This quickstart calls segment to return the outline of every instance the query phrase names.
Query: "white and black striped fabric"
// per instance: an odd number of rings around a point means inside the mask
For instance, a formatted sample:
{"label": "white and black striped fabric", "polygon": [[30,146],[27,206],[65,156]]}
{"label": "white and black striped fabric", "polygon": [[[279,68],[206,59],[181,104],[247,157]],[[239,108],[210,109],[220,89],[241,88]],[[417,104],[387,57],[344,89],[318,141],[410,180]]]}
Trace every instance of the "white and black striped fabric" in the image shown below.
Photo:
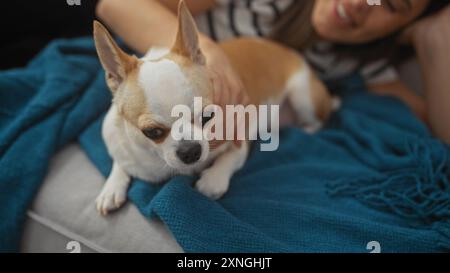
{"label": "white and black striped fabric", "polygon": [[[263,37],[269,34],[274,24],[281,14],[284,11],[295,1],[304,1],[302,0],[216,0],[217,4],[215,8],[207,12],[196,17],[196,20],[200,31],[208,35],[216,41],[221,41],[242,36],[258,36]],[[384,59],[359,68],[357,60],[349,58],[336,60],[336,55],[328,50],[330,43],[322,42],[313,46],[311,49],[304,53],[309,62],[323,80],[338,78],[354,72],[358,69],[368,84],[384,83],[396,80],[398,78],[396,70],[388,65]]]}

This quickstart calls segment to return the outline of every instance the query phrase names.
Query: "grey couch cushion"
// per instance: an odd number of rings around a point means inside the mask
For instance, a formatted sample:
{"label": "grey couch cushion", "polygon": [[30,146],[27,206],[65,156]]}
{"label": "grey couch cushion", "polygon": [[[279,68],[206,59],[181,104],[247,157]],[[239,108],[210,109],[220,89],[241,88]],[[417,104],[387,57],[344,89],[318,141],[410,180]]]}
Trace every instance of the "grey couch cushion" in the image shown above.
{"label": "grey couch cushion", "polygon": [[143,217],[133,204],[129,202],[121,209],[105,217],[100,216],[95,209],[95,198],[100,191],[105,179],[92,164],[77,144],[71,144],[58,153],[53,159],[47,176],[36,197],[33,204],[28,213],[28,217],[22,242],[22,252],[70,252],[65,248],[68,242],[74,240],[80,242],[82,246],[81,250],[85,252],[182,252],[181,248],[161,221],[150,221]]}

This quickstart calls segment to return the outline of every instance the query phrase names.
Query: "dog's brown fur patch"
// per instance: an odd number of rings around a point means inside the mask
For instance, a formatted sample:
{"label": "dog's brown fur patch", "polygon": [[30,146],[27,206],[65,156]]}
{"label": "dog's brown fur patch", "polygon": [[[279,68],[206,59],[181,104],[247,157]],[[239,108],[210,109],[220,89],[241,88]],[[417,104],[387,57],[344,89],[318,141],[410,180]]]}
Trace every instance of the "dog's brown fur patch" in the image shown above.
{"label": "dog's brown fur patch", "polygon": [[286,84],[291,76],[303,66],[303,61],[297,53],[285,47],[269,41],[256,38],[241,38],[224,42],[219,45],[224,50],[236,72],[239,74],[249,97],[250,103],[257,105],[262,104],[271,98],[279,96],[285,91]]}

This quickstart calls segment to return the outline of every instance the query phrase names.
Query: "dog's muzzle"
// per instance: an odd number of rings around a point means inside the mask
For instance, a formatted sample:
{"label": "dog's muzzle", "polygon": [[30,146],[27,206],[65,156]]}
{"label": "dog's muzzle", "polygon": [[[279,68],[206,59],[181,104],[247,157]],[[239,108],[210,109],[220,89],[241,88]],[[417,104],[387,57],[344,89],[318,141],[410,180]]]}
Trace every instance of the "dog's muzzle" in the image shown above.
{"label": "dog's muzzle", "polygon": [[196,162],[200,159],[202,153],[202,149],[201,145],[197,142],[191,141],[186,141],[184,140],[180,142],[179,147],[176,152],[177,157],[184,163],[187,164],[192,164]]}

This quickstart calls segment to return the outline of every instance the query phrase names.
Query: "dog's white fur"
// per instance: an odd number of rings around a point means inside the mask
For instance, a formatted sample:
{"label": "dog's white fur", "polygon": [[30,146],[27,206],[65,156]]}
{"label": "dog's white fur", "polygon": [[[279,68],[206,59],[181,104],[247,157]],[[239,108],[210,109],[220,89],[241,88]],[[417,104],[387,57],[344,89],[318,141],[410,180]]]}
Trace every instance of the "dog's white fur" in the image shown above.
{"label": "dog's white fur", "polygon": [[[102,134],[109,153],[114,161],[111,173],[96,201],[98,210],[105,215],[110,211],[119,208],[126,200],[126,194],[132,176],[156,183],[162,182],[177,174],[191,175],[201,173],[200,179],[196,182],[196,187],[200,192],[213,199],[220,198],[228,189],[231,176],[244,165],[249,149],[249,143],[244,141],[239,147],[228,141],[211,151],[207,140],[196,141],[202,146],[202,152],[199,160],[192,164],[185,164],[177,157],[176,152],[182,144],[169,135],[160,143],[156,143],[145,136],[140,127],[155,123],[171,128],[176,119],[170,115],[174,105],[186,105],[193,109],[193,97],[198,96],[205,98],[206,102],[211,102],[211,94],[205,94],[204,89],[211,89],[210,83],[206,76],[201,56],[197,56],[199,50],[196,29],[191,16],[181,0],[179,12],[179,33],[183,48],[195,65],[187,72],[183,64],[170,58],[163,58],[171,51],[167,49],[153,49],[144,57],[139,60],[140,64],[136,79],[132,82],[137,86],[133,87],[123,79],[127,77],[126,63],[137,61],[121,52],[107,32],[98,22],[94,22],[94,35],[100,59],[107,73],[107,81],[114,94],[114,102],[108,112],[103,123]],[[321,128],[322,122],[315,114],[315,105],[311,98],[312,87],[310,85],[311,72],[305,64],[284,83],[283,93],[270,102],[280,104],[285,98],[289,101],[297,115],[297,119],[307,131],[313,132]],[[132,108],[139,104],[144,111],[134,123],[124,117],[123,109]],[[131,96],[136,96],[132,88],[142,91],[144,101],[142,105],[138,102],[129,103]],[[192,130],[203,130],[192,124]],[[196,119],[202,113],[194,113]],[[147,113],[150,108],[151,114]],[[190,119],[185,122],[191,123]]]}
{"label": "dog's white fur", "polygon": [[304,68],[295,73],[289,80],[287,84],[287,93],[292,106],[297,116],[297,120],[301,123],[299,125],[303,127],[305,131],[309,133],[313,133],[320,129],[323,123],[316,117],[315,113],[314,104],[311,99],[311,94],[310,96],[311,89],[309,77],[311,72],[308,66],[305,66]]}

